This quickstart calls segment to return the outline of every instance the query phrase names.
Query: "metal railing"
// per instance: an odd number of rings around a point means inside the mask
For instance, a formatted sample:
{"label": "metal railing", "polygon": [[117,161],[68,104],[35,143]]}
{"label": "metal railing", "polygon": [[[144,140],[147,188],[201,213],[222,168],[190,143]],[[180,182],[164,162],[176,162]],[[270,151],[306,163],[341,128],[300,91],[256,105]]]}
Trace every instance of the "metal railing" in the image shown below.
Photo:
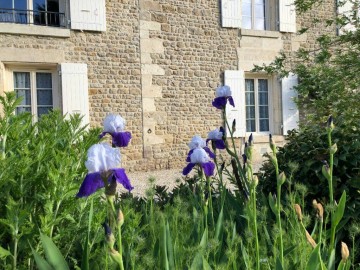
{"label": "metal railing", "polygon": [[66,27],[66,19],[64,13],[44,11],[29,10],[25,10],[11,9],[0,8],[0,22],[5,23],[30,24],[46,26],[59,27]]}

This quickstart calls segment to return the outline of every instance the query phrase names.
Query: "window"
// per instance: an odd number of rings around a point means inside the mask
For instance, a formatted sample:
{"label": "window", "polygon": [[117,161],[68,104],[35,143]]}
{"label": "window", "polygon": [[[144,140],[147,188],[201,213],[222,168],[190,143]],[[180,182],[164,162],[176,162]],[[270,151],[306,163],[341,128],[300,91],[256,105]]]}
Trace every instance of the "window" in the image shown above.
{"label": "window", "polygon": [[265,30],[266,28],[266,18],[267,20],[265,13],[265,0],[243,0],[242,3],[242,28],[247,29],[261,30]]}
{"label": "window", "polygon": [[33,71],[29,72],[21,71],[14,71],[13,74],[14,90],[17,96],[22,98],[22,102],[16,109],[17,114],[24,112],[30,112],[37,117],[39,117],[43,114],[45,114],[52,110],[54,105],[53,96],[53,88],[54,90],[53,81],[53,73],[49,72],[41,71],[37,72]]}
{"label": "window", "polygon": [[268,79],[245,79],[245,97],[246,119],[246,132],[269,132],[269,88]]}
{"label": "window", "polygon": [[221,0],[221,17],[222,27],[258,30],[265,30],[296,33],[296,9],[293,0]]}
{"label": "window", "polygon": [[24,24],[31,24],[53,26],[65,26],[65,17],[64,13],[59,13],[59,0],[0,0],[0,22],[6,22]]}

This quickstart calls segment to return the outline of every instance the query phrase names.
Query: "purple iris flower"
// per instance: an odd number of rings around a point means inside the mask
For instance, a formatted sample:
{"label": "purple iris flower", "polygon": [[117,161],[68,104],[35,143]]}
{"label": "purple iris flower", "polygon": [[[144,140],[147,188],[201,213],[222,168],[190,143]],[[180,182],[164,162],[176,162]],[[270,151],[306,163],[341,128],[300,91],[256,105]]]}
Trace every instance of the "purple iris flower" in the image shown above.
{"label": "purple iris flower", "polygon": [[[89,172],[86,176],[78,192],[77,197],[86,197],[92,194],[101,188],[118,183],[122,184],[127,190],[131,191],[133,188],[123,168],[118,168],[121,160],[121,156],[119,150],[114,148],[107,144],[103,143],[93,145],[88,151],[88,158],[85,164]],[[107,179],[102,179],[105,175]]]}
{"label": "purple iris flower", "polygon": [[192,139],[189,145],[190,150],[187,156],[186,162],[190,162],[190,157],[194,150],[194,149],[199,148],[200,148],[204,149],[209,156],[209,157],[213,159],[215,158],[215,154],[207,147],[206,143],[207,142],[198,135],[195,135]]}
{"label": "purple iris flower", "polygon": [[113,144],[117,147],[126,147],[129,143],[131,139],[131,133],[126,131],[123,131],[125,127],[125,121],[122,117],[118,115],[110,114],[104,120],[104,131],[100,134],[100,138],[104,137],[106,134],[110,134],[112,136],[112,140]]}
{"label": "purple iris flower", "polygon": [[212,176],[214,173],[215,164],[214,163],[210,161],[210,157],[209,156],[205,150],[199,147],[200,148],[195,148],[190,156],[190,162],[183,170],[183,175],[185,175],[189,174],[192,169],[197,165],[201,166],[206,176]]}
{"label": "purple iris flower", "polygon": [[225,149],[226,147],[225,143],[223,139],[224,134],[224,130],[223,127],[220,127],[220,129],[216,129],[211,131],[208,133],[208,137],[206,141],[206,145],[209,141],[212,141],[213,145],[218,149]]}
{"label": "purple iris flower", "polygon": [[216,90],[216,98],[213,100],[212,105],[218,109],[225,109],[225,107],[227,103],[228,100],[230,102],[228,103],[234,107],[235,107],[235,105],[233,99],[231,95],[231,91],[229,86],[226,85],[219,87]]}

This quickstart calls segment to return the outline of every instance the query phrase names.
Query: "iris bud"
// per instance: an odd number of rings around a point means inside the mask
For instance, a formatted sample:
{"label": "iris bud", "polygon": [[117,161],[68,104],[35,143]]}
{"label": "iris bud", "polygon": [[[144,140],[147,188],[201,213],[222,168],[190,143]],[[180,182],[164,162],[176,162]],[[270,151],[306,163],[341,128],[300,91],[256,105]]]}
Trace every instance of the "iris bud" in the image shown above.
{"label": "iris bud", "polygon": [[124,216],[122,211],[120,210],[122,209],[118,209],[117,214],[117,225],[121,227],[124,223]]}
{"label": "iris bud", "polygon": [[277,182],[278,185],[282,185],[284,184],[286,180],[286,176],[284,172],[281,172],[278,177]]}
{"label": "iris bud", "polygon": [[299,221],[302,221],[303,215],[302,217],[302,212],[301,208],[299,204],[295,204],[294,207],[296,213]]}
{"label": "iris bud", "polygon": [[334,144],[330,147],[330,154],[335,154],[337,151],[337,144],[336,143]]}
{"label": "iris bud", "polygon": [[273,134],[269,134],[269,141],[270,147],[273,153],[276,154],[276,146],[273,140],[272,135]]}
{"label": "iris bud", "polygon": [[349,256],[349,250],[347,245],[345,244],[347,243],[341,242],[341,254],[343,262],[345,263]]}
{"label": "iris bud", "polygon": [[330,168],[327,163],[326,164],[322,166],[322,173],[325,178],[329,181],[331,179],[331,175]]}
{"label": "iris bud", "polygon": [[333,130],[335,126],[334,127],[333,119],[332,115],[330,115],[327,121],[327,129],[328,131],[332,131]]}

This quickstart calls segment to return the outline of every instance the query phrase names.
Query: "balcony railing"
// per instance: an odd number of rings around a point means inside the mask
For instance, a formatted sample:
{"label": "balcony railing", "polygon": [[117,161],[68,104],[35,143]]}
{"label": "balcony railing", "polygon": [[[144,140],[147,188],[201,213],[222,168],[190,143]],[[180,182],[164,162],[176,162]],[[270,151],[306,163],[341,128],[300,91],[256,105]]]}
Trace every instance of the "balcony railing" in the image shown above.
{"label": "balcony railing", "polygon": [[59,27],[66,27],[65,13],[42,11],[28,10],[8,9],[0,8],[0,22],[6,23],[29,24],[46,26]]}

